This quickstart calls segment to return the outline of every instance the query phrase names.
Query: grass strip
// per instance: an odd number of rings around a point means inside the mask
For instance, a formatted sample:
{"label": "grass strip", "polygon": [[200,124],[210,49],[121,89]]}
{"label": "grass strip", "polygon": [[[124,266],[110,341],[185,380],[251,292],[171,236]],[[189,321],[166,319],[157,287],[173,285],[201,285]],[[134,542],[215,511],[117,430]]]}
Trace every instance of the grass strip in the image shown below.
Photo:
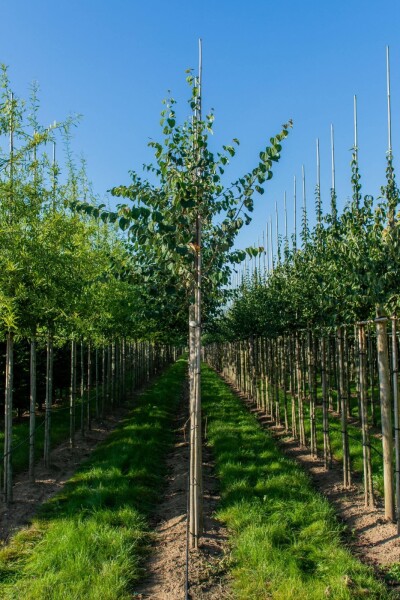
{"label": "grass strip", "polygon": [[391,597],[385,586],[374,577],[372,569],[362,564],[344,546],[341,539],[343,530],[327,500],[314,490],[309,477],[295,462],[282,454],[269,432],[262,430],[256,419],[222,380],[209,368],[205,366],[202,381],[204,413],[207,417],[208,442],[212,448],[221,485],[221,504],[217,515],[229,528],[233,563],[233,590],[238,600],[263,600],[269,598],[277,600],[315,600],[331,598],[337,600],[357,598],[386,599]]}
{"label": "grass strip", "polygon": [[127,418],[94,451],[60,493],[44,505],[30,527],[16,534],[8,545],[0,550],[0,598],[7,600],[60,600],[127,600],[132,598],[134,585],[140,575],[140,558],[148,541],[148,527],[145,520],[157,502],[164,483],[166,467],[164,459],[173,442],[174,434],[171,426],[178,403],[186,371],[187,360],[182,359],[173,365],[149,388],[137,400],[137,405]]}

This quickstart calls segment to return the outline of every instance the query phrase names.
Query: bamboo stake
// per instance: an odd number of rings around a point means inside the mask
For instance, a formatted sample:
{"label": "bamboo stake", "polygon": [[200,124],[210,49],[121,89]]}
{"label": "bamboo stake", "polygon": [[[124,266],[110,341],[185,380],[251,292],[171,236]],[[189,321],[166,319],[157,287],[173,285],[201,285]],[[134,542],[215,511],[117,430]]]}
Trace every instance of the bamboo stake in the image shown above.
{"label": "bamboo stake", "polygon": [[294,247],[295,252],[297,248],[297,201],[296,180],[296,176],[294,176],[294,227],[294,241],[293,239]]}
{"label": "bamboo stake", "polygon": [[331,171],[332,189],[335,194],[336,185],[335,182],[335,155],[334,134],[334,128],[332,123],[331,126]]}
{"label": "bamboo stake", "polygon": [[386,64],[387,86],[387,114],[388,136],[388,153],[390,157],[392,153],[392,137],[391,114],[391,105],[390,82],[390,66],[389,45],[386,48]]}

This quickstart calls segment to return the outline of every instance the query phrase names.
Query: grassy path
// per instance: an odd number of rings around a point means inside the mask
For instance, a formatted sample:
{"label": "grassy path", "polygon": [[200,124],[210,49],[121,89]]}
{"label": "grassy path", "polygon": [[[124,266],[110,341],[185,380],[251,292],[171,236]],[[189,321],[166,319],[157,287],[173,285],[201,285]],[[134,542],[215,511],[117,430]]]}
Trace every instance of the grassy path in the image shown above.
{"label": "grassy path", "polygon": [[166,455],[173,442],[174,436],[171,426],[185,377],[187,361],[181,359],[171,367],[137,399],[137,405],[129,416],[92,454],[90,458],[66,485],[63,492],[44,505],[31,527],[18,533],[8,545],[0,551],[0,598],[7,600],[60,600],[127,600],[132,598],[133,587],[140,574],[139,561],[147,540],[148,530],[146,519],[158,500],[164,481]]}
{"label": "grassy path", "polygon": [[384,586],[374,578],[372,571],[353,557],[341,543],[341,529],[328,502],[312,488],[309,478],[294,462],[283,455],[268,432],[263,431],[255,419],[221,379],[209,367],[204,367],[203,383],[204,412],[208,421],[208,442],[212,448],[218,476],[221,481],[221,493],[222,501],[218,516],[229,528],[232,547],[234,588],[235,597],[241,600],[263,600],[269,598],[277,600],[320,600],[330,598],[337,600],[356,598],[386,599],[391,597]]}

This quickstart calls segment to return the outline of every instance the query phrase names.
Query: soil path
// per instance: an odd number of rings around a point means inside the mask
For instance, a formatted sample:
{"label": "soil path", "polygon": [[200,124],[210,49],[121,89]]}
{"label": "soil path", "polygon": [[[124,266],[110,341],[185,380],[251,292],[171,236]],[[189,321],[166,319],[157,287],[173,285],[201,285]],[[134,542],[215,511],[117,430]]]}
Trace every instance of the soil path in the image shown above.
{"label": "soil path", "polygon": [[[384,519],[383,500],[376,497],[376,508],[365,508],[363,487],[360,478],[354,477],[355,483],[350,489],[344,489],[343,484],[343,478],[340,464],[335,461],[331,470],[326,471],[322,459],[311,457],[309,449],[300,447],[297,442],[281,427],[276,427],[266,415],[246,396],[235,388],[230,382],[226,381],[233,391],[240,397],[247,407],[257,418],[261,425],[271,432],[284,452],[302,465],[310,475],[316,489],[332,503],[338,516],[347,527],[346,543],[352,551],[356,555],[364,562],[374,567],[378,576],[383,572],[386,566],[400,562],[400,539],[397,533],[397,525]],[[400,590],[400,582],[394,581],[390,584],[396,589]]]}
{"label": "soil path", "polygon": [[67,440],[56,447],[50,454],[50,466],[46,468],[42,459],[37,463],[35,469],[36,483],[30,483],[28,472],[22,472],[14,478],[13,491],[13,501],[8,508],[4,503],[0,503],[0,541],[6,543],[15,532],[28,525],[41,505],[61,490],[65,484],[73,475],[80,464],[87,459],[96,446],[108,436],[121,420],[132,408],[125,408],[121,407],[112,414],[102,419],[92,421],[92,430],[84,432],[86,437],[82,438],[80,432],[76,431],[75,447],[71,449]]}
{"label": "soil path", "polygon": [[[185,392],[175,423],[176,437],[174,448],[168,459],[168,474],[165,495],[156,511],[152,524],[155,530],[151,553],[145,565],[146,578],[140,586],[135,588],[134,597],[138,600],[182,600],[186,599],[185,578],[186,570],[187,494],[189,459],[189,447],[187,439],[187,412],[188,400]],[[227,533],[223,526],[214,518],[213,514],[219,501],[218,482],[214,474],[211,453],[205,445],[203,451],[204,485],[204,517],[205,533],[201,539],[199,551],[189,550],[188,573],[189,586],[187,597],[193,600],[219,600],[231,598],[227,570],[229,558],[227,546]]]}

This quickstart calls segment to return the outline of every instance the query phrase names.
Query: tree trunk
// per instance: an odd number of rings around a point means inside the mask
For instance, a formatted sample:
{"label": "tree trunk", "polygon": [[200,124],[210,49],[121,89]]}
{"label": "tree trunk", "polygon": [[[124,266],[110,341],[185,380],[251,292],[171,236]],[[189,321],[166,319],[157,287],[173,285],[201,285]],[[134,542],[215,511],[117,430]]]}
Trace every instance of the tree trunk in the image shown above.
{"label": "tree trunk", "polygon": [[368,421],[367,387],[366,364],[367,353],[365,331],[365,326],[360,323],[358,331],[359,365],[359,383],[360,405],[360,413],[363,444],[363,459],[364,481],[364,497],[366,506],[374,506],[372,473],[371,454]]}
{"label": "tree trunk", "polygon": [[8,333],[6,340],[6,358],[5,381],[5,426],[4,449],[4,499],[6,504],[9,505],[13,498],[12,481],[12,422],[13,400],[13,385],[14,363],[14,341],[12,333]]}
{"label": "tree trunk", "polygon": [[376,325],[377,345],[379,384],[381,411],[382,436],[383,458],[384,492],[385,516],[387,519],[394,520],[393,470],[393,438],[392,427],[391,404],[390,374],[389,365],[387,329],[387,318],[383,317],[378,306]]}
{"label": "tree trunk", "polygon": [[392,368],[394,412],[395,436],[395,478],[396,500],[396,509],[397,533],[400,534],[400,434],[399,394],[398,381],[398,355],[397,332],[397,319],[392,316]]}
{"label": "tree trunk", "polygon": [[77,344],[75,340],[71,340],[71,367],[70,374],[71,378],[70,383],[70,447],[74,449],[75,443],[75,429],[76,407],[77,383]]}
{"label": "tree trunk", "polygon": [[46,389],[45,412],[45,428],[44,451],[44,462],[46,467],[49,467],[50,461],[51,431],[51,415],[52,407],[53,385],[53,342],[52,335],[48,333],[47,348],[46,375]]}
{"label": "tree trunk", "polygon": [[327,360],[326,353],[327,355],[327,341],[325,336],[323,334],[321,342],[321,365],[322,387],[322,400],[323,422],[324,459],[324,463],[325,469],[331,469],[332,459],[329,429],[328,397]]}
{"label": "tree trunk", "polygon": [[343,465],[343,484],[345,488],[350,487],[351,483],[350,455],[349,452],[349,443],[347,427],[347,417],[348,413],[347,402],[347,388],[345,376],[344,340],[343,332],[343,328],[339,327],[337,330],[338,365],[339,400],[341,411],[342,439]]}
{"label": "tree trunk", "polygon": [[37,368],[36,365],[37,361],[36,350],[36,339],[33,337],[30,344],[30,399],[29,422],[29,478],[30,482],[35,482],[35,428],[36,406],[36,392],[37,388],[36,383],[36,372]]}

